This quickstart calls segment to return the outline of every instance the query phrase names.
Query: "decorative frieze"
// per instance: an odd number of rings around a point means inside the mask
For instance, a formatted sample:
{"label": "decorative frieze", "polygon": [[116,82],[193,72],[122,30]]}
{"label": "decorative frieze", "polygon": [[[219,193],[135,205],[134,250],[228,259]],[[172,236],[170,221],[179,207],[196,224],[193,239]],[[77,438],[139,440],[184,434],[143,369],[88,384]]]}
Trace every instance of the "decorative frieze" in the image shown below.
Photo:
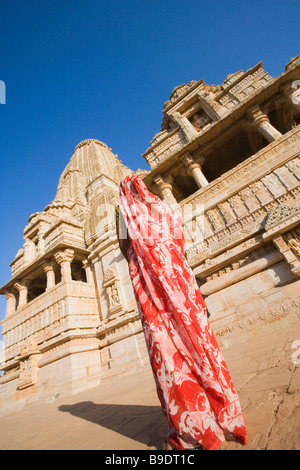
{"label": "decorative frieze", "polygon": [[217,337],[222,337],[226,335],[237,334],[242,330],[254,328],[273,320],[278,319],[287,315],[296,315],[298,318],[300,314],[300,300],[295,300],[287,299],[265,310],[256,312],[254,314],[250,315],[242,320],[236,321],[230,323],[224,327],[215,327],[214,330]]}
{"label": "decorative frieze", "polygon": [[115,342],[120,340],[120,337],[125,338],[131,335],[133,329],[136,332],[142,331],[142,326],[140,322],[139,314],[137,309],[133,309],[135,310],[129,312],[125,312],[116,318],[108,318],[103,321],[99,326],[98,331],[98,335],[100,339],[100,347],[102,348]]}

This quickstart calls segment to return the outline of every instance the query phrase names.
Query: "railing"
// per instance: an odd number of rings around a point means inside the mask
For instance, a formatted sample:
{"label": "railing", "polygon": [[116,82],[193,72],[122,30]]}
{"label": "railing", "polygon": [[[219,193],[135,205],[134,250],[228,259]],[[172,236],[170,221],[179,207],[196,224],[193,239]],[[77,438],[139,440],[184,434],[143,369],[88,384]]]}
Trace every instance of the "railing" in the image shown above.
{"label": "railing", "polygon": [[52,226],[44,236],[44,247],[42,251],[35,249],[31,254],[29,258],[25,256],[25,250],[20,250],[20,255],[19,253],[10,265],[12,270],[12,276],[16,276],[17,274],[37,261],[43,256],[56,248],[60,246],[67,246],[75,249],[78,248],[82,250],[86,250],[86,247],[84,237],[84,232],[81,224],[71,220],[60,219],[59,221]]}
{"label": "railing", "polygon": [[57,284],[54,288],[46,292],[30,302],[2,321],[1,324],[3,329],[2,334],[4,339],[5,349],[4,353],[6,362],[17,355],[25,354],[27,351],[35,349],[40,343],[46,341],[62,332],[72,329],[81,328],[96,328],[99,323],[99,318],[95,293],[95,289],[93,285],[76,281]]}

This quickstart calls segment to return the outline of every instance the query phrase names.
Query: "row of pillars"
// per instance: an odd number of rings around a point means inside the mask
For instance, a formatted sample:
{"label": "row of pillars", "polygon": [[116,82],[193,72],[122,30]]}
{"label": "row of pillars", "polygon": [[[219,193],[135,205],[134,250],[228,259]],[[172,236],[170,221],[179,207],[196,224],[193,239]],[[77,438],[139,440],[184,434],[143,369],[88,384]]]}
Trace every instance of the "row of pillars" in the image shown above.
{"label": "row of pillars", "polygon": [[[249,125],[250,127],[256,130],[270,143],[283,135],[271,124],[267,115],[263,113],[258,105],[256,105],[248,109]],[[188,173],[193,177],[197,185],[200,189],[208,185],[208,181],[202,171],[202,165],[204,161],[204,157],[200,157],[197,162],[193,158],[189,153],[183,156],[182,160],[187,168]],[[173,204],[177,203],[172,191],[174,178],[170,175],[164,177],[160,175],[154,178],[154,180],[161,192],[163,200],[169,203]],[[298,103],[297,105],[296,97],[296,93],[300,95],[300,90],[298,90],[293,94],[291,99],[296,108],[300,111],[300,102],[298,98]],[[189,131],[184,133],[190,137],[191,137],[192,130],[186,121],[184,127],[185,131]],[[177,112],[176,119],[182,129],[183,119],[189,122],[187,118],[179,117]]]}
{"label": "row of pillars", "polygon": [[[72,281],[72,277],[71,264],[74,258],[74,249],[66,249],[63,251],[56,252],[54,255],[55,260],[48,260],[43,263],[43,268],[47,278],[46,291],[48,291],[55,286],[55,261],[60,265],[61,275],[61,282],[68,282]],[[28,295],[28,287],[32,279],[26,279],[26,278],[21,281],[15,282],[13,287],[19,292],[18,308],[24,307],[27,303]],[[10,315],[16,311],[17,299],[14,292],[6,292],[7,305],[6,316]],[[86,260],[82,261],[82,265],[86,273],[87,283],[93,283],[93,277],[90,263]]]}
{"label": "row of pillars", "polygon": [[[183,158],[183,162],[187,168],[188,174],[190,174],[194,179],[199,188],[206,186],[208,182],[202,171],[201,166],[204,160],[204,158],[196,162],[190,154],[186,154]],[[171,174],[166,177],[159,175],[153,179],[161,191],[163,200],[167,201],[169,203],[177,203],[172,191],[174,178]]]}

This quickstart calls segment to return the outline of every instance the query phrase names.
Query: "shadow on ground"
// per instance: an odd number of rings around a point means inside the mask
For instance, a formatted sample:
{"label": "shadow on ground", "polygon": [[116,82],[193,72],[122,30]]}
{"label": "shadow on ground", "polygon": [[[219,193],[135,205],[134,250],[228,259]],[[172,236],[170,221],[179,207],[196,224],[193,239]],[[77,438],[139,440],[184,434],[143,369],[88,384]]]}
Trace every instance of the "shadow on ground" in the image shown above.
{"label": "shadow on ground", "polygon": [[149,447],[161,448],[162,443],[166,436],[167,432],[167,426],[160,406],[129,405],[111,404],[97,404],[90,401],[85,401],[74,404],[59,406],[58,410],[61,412],[67,412],[77,417],[94,423],[100,426],[111,430],[122,435],[145,444]]}

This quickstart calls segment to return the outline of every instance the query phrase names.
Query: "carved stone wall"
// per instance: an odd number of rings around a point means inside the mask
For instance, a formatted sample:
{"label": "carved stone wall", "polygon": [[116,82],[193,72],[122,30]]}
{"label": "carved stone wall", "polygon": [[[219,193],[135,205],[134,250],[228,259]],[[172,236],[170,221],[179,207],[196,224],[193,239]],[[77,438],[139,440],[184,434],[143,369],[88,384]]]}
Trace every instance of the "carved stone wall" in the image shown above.
{"label": "carved stone wall", "polygon": [[[298,322],[300,311],[300,210],[299,205],[300,159],[300,116],[299,101],[300,55],[289,62],[284,72],[277,78],[270,77],[260,63],[246,72],[241,71],[229,75],[220,86],[208,85],[203,80],[190,82],[175,88],[164,106],[161,130],[153,138],[144,156],[151,170],[136,170],[151,191],[160,196],[182,216],[186,241],[186,256],[196,276],[209,311],[211,323],[220,343],[226,346],[283,325]],[[7,298],[7,315],[1,323],[5,347],[0,382],[0,414],[40,398],[52,401],[61,396],[83,390],[121,373],[136,373],[148,360],[143,333],[126,262],[119,249],[115,223],[115,208],[118,203],[119,184],[122,177],[132,173],[102,141],[87,139],[76,146],[73,155],[61,176],[55,198],[43,211],[31,215],[24,230],[24,244],[11,264],[12,277],[0,290]]]}

